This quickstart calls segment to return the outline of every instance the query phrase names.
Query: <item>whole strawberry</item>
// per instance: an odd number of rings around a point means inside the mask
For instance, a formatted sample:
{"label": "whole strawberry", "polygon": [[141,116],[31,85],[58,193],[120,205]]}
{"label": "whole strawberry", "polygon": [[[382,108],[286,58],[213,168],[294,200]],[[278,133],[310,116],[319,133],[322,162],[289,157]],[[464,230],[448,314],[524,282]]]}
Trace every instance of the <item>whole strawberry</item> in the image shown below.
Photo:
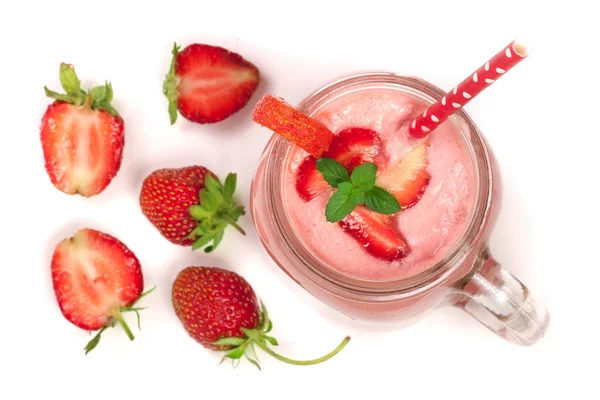
{"label": "whole strawberry", "polygon": [[[278,360],[295,365],[311,365],[323,362],[333,357],[345,347],[351,338],[346,337],[338,347],[326,356],[314,360],[300,361],[290,359],[274,352],[268,345],[278,346],[277,340],[267,334],[272,330],[272,323],[264,306],[259,309],[257,297],[251,285],[242,277],[236,273],[215,267],[190,266],[180,271],[172,286],[172,301],[175,312],[188,334],[194,339],[208,349],[226,352],[222,359],[232,359],[235,366],[243,356],[260,369],[255,352],[257,346]],[[247,352],[251,347],[254,357]]]}
{"label": "whole strawberry", "polygon": [[87,91],[81,89],[81,83],[71,65],[62,63],[60,67],[60,81],[66,93],[62,94],[44,88],[47,96],[56,100],[47,109],[42,120],[40,137],[42,145],[46,171],[53,185],[59,190],[69,195],[78,194],[87,198],[99,194],[107,187],[118,172],[121,166],[124,143],[124,121],[112,106],[113,92],[110,82]]}
{"label": "whole strawberry", "polygon": [[144,280],[140,263],[134,253],[123,243],[111,235],[91,229],[82,229],[72,237],[63,240],[56,246],[51,263],[51,271],[53,286],[57,302],[64,317],[70,322],[81,329],[98,332],[85,348],[86,354],[98,345],[103,331],[118,324],[123,328],[130,340],[135,339],[122,314],[126,312],[136,312],[139,327],[139,311],[143,309],[134,306],[138,301],[154,289],[142,294]]}
{"label": "whole strawberry", "polygon": [[243,206],[238,206],[233,199],[237,181],[237,174],[229,174],[222,185],[213,173],[203,166],[189,166],[182,168],[167,168],[154,171],[143,182],[139,199],[140,206],[143,213],[165,238],[175,244],[183,246],[192,246],[193,250],[206,246],[212,241],[211,245],[205,247],[205,252],[210,252],[216,249],[222,240],[227,226],[231,225],[241,233],[245,235],[244,230],[237,224],[238,218],[245,214]]}
{"label": "whole strawberry", "polygon": [[169,72],[166,77],[163,86],[163,91],[169,102],[169,112],[171,124],[176,122],[178,112],[186,119],[193,122],[203,124],[215,123],[224,120],[246,106],[258,86],[260,78],[259,70],[251,63],[238,54],[217,46],[194,43],[180,51],[180,47],[175,44],[172,52],[173,56]]}

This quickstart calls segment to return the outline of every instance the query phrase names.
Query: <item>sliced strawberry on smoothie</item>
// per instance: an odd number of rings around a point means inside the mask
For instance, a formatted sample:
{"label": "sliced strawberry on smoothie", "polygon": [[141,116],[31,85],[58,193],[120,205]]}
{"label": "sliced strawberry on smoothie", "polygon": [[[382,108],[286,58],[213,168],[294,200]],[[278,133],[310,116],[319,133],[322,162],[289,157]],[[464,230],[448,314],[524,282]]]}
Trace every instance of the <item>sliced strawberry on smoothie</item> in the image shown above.
{"label": "sliced strawberry on smoothie", "polygon": [[[381,152],[383,145],[381,138],[377,133],[371,130],[362,128],[349,128],[339,132],[333,139],[329,148],[322,157],[333,158],[344,166],[349,174],[358,166],[367,162],[376,162]],[[328,184],[316,167],[316,161],[314,157],[308,156],[299,167],[296,179],[296,187],[299,194],[304,200],[309,201],[318,196],[328,189]]]}
{"label": "sliced strawberry on smoothie", "polygon": [[423,143],[413,149],[407,154],[397,163],[381,170],[377,176],[376,185],[390,192],[400,203],[403,209],[409,208],[415,205],[421,198],[431,178],[427,170],[428,165],[427,154],[427,143]]}
{"label": "sliced strawberry on smoothie", "polygon": [[351,173],[353,169],[362,164],[368,162],[373,162],[377,164],[377,159],[381,152],[383,145],[381,138],[375,131],[363,128],[350,128],[340,131],[333,140],[328,150],[323,156],[334,159],[339,162]]}
{"label": "sliced strawberry on smoothie", "polygon": [[253,111],[253,121],[269,129],[278,134],[288,141],[302,148],[314,157],[319,158],[328,150],[334,136],[332,132],[322,123],[304,114],[290,105],[284,100],[278,97],[271,95],[265,95],[258,102]]}
{"label": "sliced strawberry on smoothie", "polygon": [[375,257],[389,261],[399,260],[407,256],[410,250],[407,244],[403,239],[390,225],[392,218],[390,215],[381,214],[370,210],[366,207],[362,206],[357,206],[348,216],[339,222],[340,226],[351,235],[364,247],[367,252]]}
{"label": "sliced strawberry on smoothie", "polygon": [[317,197],[321,194],[326,191],[329,185],[321,173],[317,170],[315,157],[307,156],[300,165],[296,174],[296,189],[300,197],[306,201],[309,201]]}

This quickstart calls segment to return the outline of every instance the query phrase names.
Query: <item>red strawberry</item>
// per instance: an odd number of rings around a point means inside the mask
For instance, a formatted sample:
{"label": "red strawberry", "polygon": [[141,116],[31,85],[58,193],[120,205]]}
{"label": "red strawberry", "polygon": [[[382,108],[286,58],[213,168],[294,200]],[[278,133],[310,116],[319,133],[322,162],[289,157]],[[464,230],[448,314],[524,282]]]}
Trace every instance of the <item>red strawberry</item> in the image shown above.
{"label": "red strawberry", "polygon": [[398,163],[380,171],[377,178],[376,184],[386,190],[396,197],[404,209],[408,208],[416,204],[421,198],[431,178],[427,170],[428,165],[427,154],[427,143],[423,143],[412,150]]}
{"label": "red strawberry", "polygon": [[66,319],[79,328],[91,331],[100,330],[85,348],[86,354],[96,347],[104,330],[117,324],[121,325],[130,339],[135,339],[121,314],[125,312],[136,312],[139,321],[139,312],[142,308],[134,307],[136,302],[151,291],[142,294],[144,282],[140,263],[133,252],[117,239],[107,234],[91,229],[82,229],[73,236],[60,242],[55,249],[51,264],[51,271],[55,295],[62,313]]}
{"label": "red strawberry", "polygon": [[386,260],[391,261],[397,260],[406,257],[409,253],[409,249],[407,243],[390,226],[391,216],[374,212],[363,206],[357,206],[350,214],[339,223],[342,228],[364,246],[365,250],[375,257]]}
{"label": "red strawberry", "polygon": [[169,112],[171,124],[175,123],[178,111],[182,116],[190,121],[202,124],[215,123],[224,120],[245,107],[257,88],[260,78],[259,69],[240,55],[223,48],[204,44],[191,44],[180,52],[180,47],[175,44],[172,52],[173,57],[170,69],[164,82],[163,89],[165,95],[169,101]]}
{"label": "red strawberry", "polygon": [[362,128],[349,128],[339,132],[332,142],[330,147],[324,156],[338,161],[351,173],[355,167],[367,162],[372,162],[378,165],[377,160],[383,147],[382,141],[379,135],[374,131]]}
{"label": "red strawberry", "polygon": [[[350,128],[341,131],[334,137],[329,148],[322,157],[332,158],[339,162],[345,167],[349,174],[353,171],[355,167],[367,162],[376,162],[381,152],[383,145],[379,135],[375,132],[371,130],[362,128]],[[316,167],[316,161],[314,157],[308,156],[299,167],[296,178],[296,187],[299,194],[304,200],[309,201],[326,191],[329,186],[321,174]]]}
{"label": "red strawberry", "polygon": [[62,192],[72,195],[78,194],[88,198],[101,193],[110,183],[120,169],[124,144],[124,121],[110,103],[113,97],[112,87],[110,83],[96,87],[87,92],[82,89],[80,82],[72,66],[62,63],[60,69],[60,80],[66,94],[60,94],[44,88],[47,96],[56,100],[47,109],[42,120],[40,135],[47,173],[53,185]]}
{"label": "red strawberry", "polygon": [[307,156],[299,166],[296,176],[296,188],[298,193],[304,200],[309,201],[318,196],[325,191],[326,191],[329,185],[321,173],[317,170],[315,157]]}
{"label": "red strawberry", "polygon": [[244,207],[236,205],[233,199],[237,178],[236,174],[229,174],[223,186],[211,171],[201,166],[191,166],[183,168],[160,169],[153,172],[144,180],[141,190],[139,201],[143,213],[167,240],[177,245],[188,246],[192,245],[194,250],[204,246],[212,241],[212,245],[205,248],[205,252],[211,252],[218,246],[224,235],[225,229],[229,224],[245,235],[243,230],[237,223],[239,217],[245,214]]}
{"label": "red strawberry", "polygon": [[321,157],[329,147],[333,137],[333,133],[322,123],[302,113],[290,105],[282,99],[271,95],[267,95],[260,99],[254,109],[253,116],[254,121],[280,135],[288,141],[302,148],[310,154],[317,158]]}
{"label": "red strawberry", "polygon": [[333,351],[327,355],[318,359],[306,361],[296,361],[280,355],[269,348],[269,344],[277,347],[278,341],[267,334],[272,330],[272,323],[264,306],[259,309],[257,296],[249,283],[238,274],[216,267],[207,267],[191,266],[180,271],[172,286],[172,303],[177,316],[189,336],[208,349],[227,352],[222,359],[228,358],[238,362],[243,355],[253,364],[260,368],[256,359],[248,354],[247,350],[251,347],[253,354],[256,346],[283,362],[298,365],[311,365],[326,361],[341,351],[349,341],[349,336]]}

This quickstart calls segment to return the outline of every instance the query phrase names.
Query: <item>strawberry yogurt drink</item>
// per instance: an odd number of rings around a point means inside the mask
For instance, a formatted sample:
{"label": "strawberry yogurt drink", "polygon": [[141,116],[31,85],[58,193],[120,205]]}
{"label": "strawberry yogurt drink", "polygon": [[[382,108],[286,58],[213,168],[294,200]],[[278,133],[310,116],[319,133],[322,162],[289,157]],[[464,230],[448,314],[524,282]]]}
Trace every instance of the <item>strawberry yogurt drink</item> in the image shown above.
{"label": "strawberry yogurt drink", "polygon": [[474,196],[474,175],[468,151],[460,134],[451,124],[444,124],[425,139],[413,139],[405,128],[427,106],[415,98],[399,91],[381,89],[347,95],[330,102],[311,116],[325,125],[336,135],[326,155],[348,165],[349,172],[360,162],[374,162],[378,167],[376,184],[394,194],[402,206],[402,210],[391,216],[375,213],[362,206],[357,207],[349,217],[337,223],[327,222],[324,210],[334,189],[324,179],[316,167],[313,157],[298,146],[292,151],[285,166],[284,198],[291,225],[304,244],[319,259],[342,274],[364,280],[396,280],[419,274],[442,259],[463,234]]}
{"label": "strawberry yogurt drink", "polygon": [[528,288],[498,262],[490,253],[488,243],[500,210],[501,189],[498,164],[483,135],[468,114],[460,109],[421,139],[408,133],[413,121],[445,96],[446,92],[419,78],[388,73],[373,72],[346,76],[320,87],[295,106],[273,95],[264,96],[254,109],[253,120],[273,133],[262,155],[253,181],[250,208],[259,239],[274,263],[305,290],[326,304],[355,320],[390,323],[395,327],[406,326],[443,306],[455,306],[464,310],[496,334],[517,344],[532,345],[543,336],[549,324],[549,313]]}

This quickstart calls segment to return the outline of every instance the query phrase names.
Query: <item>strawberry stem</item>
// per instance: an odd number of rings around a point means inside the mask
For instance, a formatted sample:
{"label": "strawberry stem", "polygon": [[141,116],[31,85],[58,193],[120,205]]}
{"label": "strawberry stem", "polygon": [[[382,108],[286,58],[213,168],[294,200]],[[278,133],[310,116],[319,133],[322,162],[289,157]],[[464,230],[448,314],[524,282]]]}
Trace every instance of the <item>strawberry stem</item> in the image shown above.
{"label": "strawberry stem", "polygon": [[275,352],[269,348],[265,342],[261,341],[255,343],[264,351],[278,360],[289,364],[305,366],[306,365],[313,365],[321,363],[326,361],[330,359],[339,353],[350,341],[350,337],[346,337],[333,351],[322,357],[316,359],[310,360],[294,360],[281,355]]}
{"label": "strawberry stem", "polygon": [[93,103],[93,97],[91,91],[88,91],[85,103],[84,104],[84,108],[87,110],[91,110]]}
{"label": "strawberry stem", "polygon": [[117,311],[114,316],[114,317],[122,328],[123,328],[129,339],[132,341],[134,340],[134,336],[123,317],[120,311]]}

